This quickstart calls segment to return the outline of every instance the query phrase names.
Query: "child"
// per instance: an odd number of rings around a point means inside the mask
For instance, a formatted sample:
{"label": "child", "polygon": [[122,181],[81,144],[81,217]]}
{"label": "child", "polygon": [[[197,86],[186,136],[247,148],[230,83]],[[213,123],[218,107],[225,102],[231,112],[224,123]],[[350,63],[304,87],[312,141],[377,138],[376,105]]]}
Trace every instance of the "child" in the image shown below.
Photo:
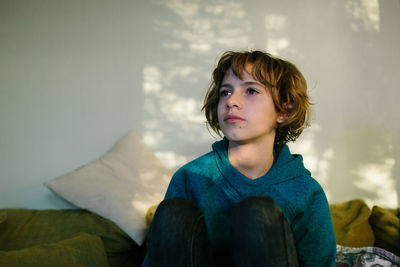
{"label": "child", "polygon": [[217,133],[223,132],[224,138],[213,144],[212,151],[183,166],[173,176],[164,200],[157,209],[148,236],[147,253],[143,266],[331,266],[335,265],[336,245],[328,204],[323,190],[303,165],[301,155],[292,155],[286,143],[295,140],[308,125],[310,108],[306,82],[303,76],[293,64],[260,51],[244,52],[227,52],[222,55],[213,73],[212,82],[206,96],[203,108],[209,126]]}

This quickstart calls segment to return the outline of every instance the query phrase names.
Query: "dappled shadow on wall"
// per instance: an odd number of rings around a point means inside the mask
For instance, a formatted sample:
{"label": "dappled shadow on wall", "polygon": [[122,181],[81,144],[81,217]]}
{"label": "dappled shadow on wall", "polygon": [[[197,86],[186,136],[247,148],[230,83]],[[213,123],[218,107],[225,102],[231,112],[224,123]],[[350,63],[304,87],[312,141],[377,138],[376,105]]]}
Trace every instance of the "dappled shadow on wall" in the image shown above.
{"label": "dappled shadow on wall", "polygon": [[[312,54],[314,49],[306,50],[307,45],[319,48],[317,44],[307,40],[295,30],[301,28],[306,29],[315,24],[303,19],[295,18],[292,9],[284,9],[280,6],[293,5],[285,2],[278,4],[266,1],[253,1],[251,6],[242,1],[220,1],[202,0],[197,2],[181,0],[149,1],[162,15],[156,18],[150,28],[154,39],[143,70],[143,85],[145,118],[143,122],[144,134],[144,141],[154,149],[157,155],[170,169],[174,170],[188,161],[210,150],[211,143],[218,139],[211,136],[205,125],[205,118],[201,111],[203,100],[216,59],[224,50],[264,49],[279,56],[288,56],[298,62],[315,61],[317,73],[321,69],[319,56]],[[396,163],[387,141],[382,142],[374,137],[383,135],[380,131],[373,135],[361,125],[351,125],[360,129],[357,134],[347,132],[347,127],[339,122],[319,121],[311,128],[306,130],[298,142],[290,146],[303,155],[307,166],[326,191],[329,199],[335,202],[358,196],[364,198],[367,202],[387,206],[397,206],[398,196],[395,188],[394,171]],[[337,12],[341,12],[340,21],[335,20],[336,12],[327,17],[332,25],[338,23],[345,28],[343,36],[334,36],[330,38],[346,38],[356,32],[376,34],[380,32],[379,2],[375,0],[344,0],[329,3],[328,8],[335,6]],[[315,1],[307,1],[308,6],[316,9],[308,12],[323,13],[327,10]],[[335,92],[338,88],[328,87],[321,89],[317,86],[315,90],[326,90],[327,94],[324,98],[329,98],[329,93]],[[371,146],[355,145],[353,141],[361,138]],[[318,79],[335,79],[326,74]],[[366,153],[371,157],[365,158]],[[305,25],[298,26],[299,22]]]}
{"label": "dappled shadow on wall", "polygon": [[238,1],[189,1],[170,0],[166,1],[151,1],[154,5],[158,7],[164,15],[154,21],[153,26],[153,32],[160,41],[155,45],[153,60],[149,59],[143,70],[143,91],[145,95],[144,108],[148,118],[143,122],[144,128],[144,141],[155,149],[157,154],[170,169],[175,169],[192,159],[211,150],[211,143],[220,138],[211,136],[205,124],[205,117],[201,110],[206,89],[207,89],[216,57],[224,50],[228,48],[233,49],[232,44],[236,44],[236,48],[246,48],[250,42],[248,35],[251,25],[244,19],[247,15],[242,3]]}
{"label": "dappled shadow on wall", "polygon": [[[201,110],[203,99],[211,77],[211,73],[218,57],[225,50],[266,49],[271,52],[277,54],[281,51],[290,49],[290,42],[284,35],[284,30],[287,26],[285,15],[261,12],[253,13],[254,5],[249,5],[243,1],[202,0],[197,2],[180,0],[173,0],[163,1],[155,0],[151,3],[161,10],[162,16],[154,20],[152,30],[159,42],[155,43],[147,63],[143,70],[143,91],[145,95],[144,108],[148,118],[143,122],[144,134],[144,140],[155,149],[157,154],[171,169],[175,169],[190,160],[210,150],[212,142],[220,138],[215,134],[211,135],[205,124],[205,117]],[[260,1],[263,8],[267,6]]]}
{"label": "dappled shadow on wall", "polygon": [[398,207],[398,193],[396,189],[395,164],[396,163],[391,140],[379,131],[364,128],[360,125],[353,128],[344,129],[340,132],[336,131],[336,138],[329,140],[325,140],[325,144],[323,147],[318,144],[321,139],[321,129],[319,125],[314,124],[311,128],[307,130],[299,140],[294,144],[290,144],[293,153],[302,153],[304,160],[304,164],[312,173],[324,189],[330,202],[339,202],[346,201],[353,198],[363,198],[370,207],[377,205],[382,207],[393,208]]}

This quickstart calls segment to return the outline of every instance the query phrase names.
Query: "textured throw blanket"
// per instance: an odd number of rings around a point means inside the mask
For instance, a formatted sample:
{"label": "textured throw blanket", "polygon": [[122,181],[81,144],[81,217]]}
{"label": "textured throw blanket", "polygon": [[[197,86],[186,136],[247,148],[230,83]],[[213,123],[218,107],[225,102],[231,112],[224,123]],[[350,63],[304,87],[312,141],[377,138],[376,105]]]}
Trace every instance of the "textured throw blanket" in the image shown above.
{"label": "textured throw blanket", "polygon": [[400,266],[400,258],[394,254],[380,248],[374,247],[353,248],[337,245],[336,267],[353,267],[351,266],[360,267],[358,266],[367,267],[396,267]]}

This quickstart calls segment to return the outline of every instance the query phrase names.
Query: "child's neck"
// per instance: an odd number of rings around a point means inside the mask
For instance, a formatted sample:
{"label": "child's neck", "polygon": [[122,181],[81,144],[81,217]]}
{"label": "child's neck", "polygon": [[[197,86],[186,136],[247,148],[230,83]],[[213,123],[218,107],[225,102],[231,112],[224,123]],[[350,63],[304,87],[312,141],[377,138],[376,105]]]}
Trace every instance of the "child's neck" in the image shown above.
{"label": "child's neck", "polygon": [[244,175],[251,179],[255,179],[260,177],[264,175],[269,171],[272,166],[274,162],[274,158],[273,149],[274,143],[267,140],[263,141],[265,142],[257,143],[238,144],[229,140],[228,151],[228,157],[231,164],[240,172]]}

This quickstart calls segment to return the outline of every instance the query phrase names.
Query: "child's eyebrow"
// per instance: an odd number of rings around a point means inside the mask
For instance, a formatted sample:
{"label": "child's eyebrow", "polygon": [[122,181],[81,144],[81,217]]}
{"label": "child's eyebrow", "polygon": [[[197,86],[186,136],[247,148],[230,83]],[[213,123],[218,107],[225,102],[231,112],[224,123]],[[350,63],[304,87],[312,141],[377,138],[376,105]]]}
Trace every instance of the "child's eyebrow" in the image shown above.
{"label": "child's eyebrow", "polygon": [[[243,85],[247,85],[247,86],[251,85],[255,85],[263,87],[265,86],[259,82],[253,81],[247,81],[243,83]],[[233,86],[230,84],[221,84],[220,88],[224,87],[226,88],[233,89]]]}
{"label": "child's eyebrow", "polygon": [[230,84],[221,84],[220,88],[225,87],[230,88],[228,89],[233,89],[233,86]]}
{"label": "child's eyebrow", "polygon": [[255,81],[247,81],[243,83],[246,85],[255,85],[262,86],[264,85],[259,82]]}

